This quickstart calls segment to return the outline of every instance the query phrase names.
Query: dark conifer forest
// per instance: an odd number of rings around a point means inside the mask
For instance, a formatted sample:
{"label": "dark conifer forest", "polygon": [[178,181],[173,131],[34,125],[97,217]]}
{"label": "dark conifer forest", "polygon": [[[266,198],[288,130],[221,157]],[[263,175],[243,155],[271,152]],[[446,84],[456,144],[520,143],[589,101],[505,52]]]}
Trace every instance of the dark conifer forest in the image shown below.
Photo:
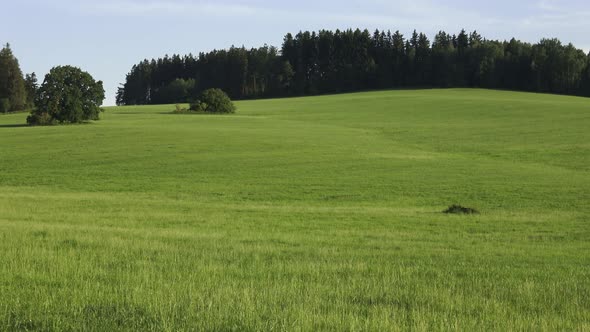
{"label": "dark conifer forest", "polygon": [[197,55],[174,55],[140,62],[131,69],[117,94],[117,104],[124,105],[188,102],[202,90],[219,87],[235,99],[298,96],[392,88],[473,87],[590,96],[590,55],[570,44],[565,45],[556,39],[544,39],[534,45],[514,39],[507,41],[487,40],[476,32],[453,35],[440,31],[432,41],[424,34],[415,31],[408,38],[399,32],[358,30],[302,32],[294,35],[286,34],[281,49],[271,46],[249,49],[242,47],[232,47],[227,50],[217,50]]}

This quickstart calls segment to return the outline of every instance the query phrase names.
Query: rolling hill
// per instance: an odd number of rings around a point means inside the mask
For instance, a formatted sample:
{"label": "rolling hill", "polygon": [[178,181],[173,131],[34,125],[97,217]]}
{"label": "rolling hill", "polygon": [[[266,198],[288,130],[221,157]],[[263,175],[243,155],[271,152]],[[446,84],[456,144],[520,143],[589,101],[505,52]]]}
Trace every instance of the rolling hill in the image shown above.
{"label": "rolling hill", "polygon": [[[590,99],[551,95],[465,89],[370,92],[327,96],[237,102],[236,115],[171,114],[175,105],[108,107],[99,121],[91,124],[25,128],[25,113],[0,116],[0,330],[339,330],[590,330]],[[454,203],[480,210],[477,215],[448,215],[441,212]]]}

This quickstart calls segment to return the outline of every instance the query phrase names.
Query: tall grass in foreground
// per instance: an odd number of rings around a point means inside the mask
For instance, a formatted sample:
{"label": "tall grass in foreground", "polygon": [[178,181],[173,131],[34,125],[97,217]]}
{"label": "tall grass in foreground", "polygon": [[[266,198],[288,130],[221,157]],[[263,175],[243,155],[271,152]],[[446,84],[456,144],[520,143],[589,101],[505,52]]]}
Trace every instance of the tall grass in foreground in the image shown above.
{"label": "tall grass in foreground", "polygon": [[[171,115],[173,105],[109,108],[101,121],[91,125],[32,128],[14,126],[24,122],[25,114],[0,115],[0,330],[221,330],[352,330],[590,330],[590,130],[590,100],[578,98],[480,90],[429,90],[376,92],[322,97],[240,102],[236,116]],[[448,215],[441,212],[454,203],[478,209],[479,215]]]}

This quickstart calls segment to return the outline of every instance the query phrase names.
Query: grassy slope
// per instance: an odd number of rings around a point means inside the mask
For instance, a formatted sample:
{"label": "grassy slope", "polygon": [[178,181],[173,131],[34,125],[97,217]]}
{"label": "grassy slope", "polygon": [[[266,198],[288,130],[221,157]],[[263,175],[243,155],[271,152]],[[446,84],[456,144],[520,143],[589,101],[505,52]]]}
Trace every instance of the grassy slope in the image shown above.
{"label": "grassy slope", "polygon": [[[428,90],[379,92],[307,98],[240,102],[238,115],[171,115],[172,106],[108,108],[101,121],[89,125],[34,128],[12,126],[24,122],[25,114],[0,115],[0,330],[17,328],[61,330],[124,329],[290,330],[479,329],[590,329],[590,100],[570,97],[477,90]],[[449,216],[438,213],[453,202],[483,210],[479,216]]]}

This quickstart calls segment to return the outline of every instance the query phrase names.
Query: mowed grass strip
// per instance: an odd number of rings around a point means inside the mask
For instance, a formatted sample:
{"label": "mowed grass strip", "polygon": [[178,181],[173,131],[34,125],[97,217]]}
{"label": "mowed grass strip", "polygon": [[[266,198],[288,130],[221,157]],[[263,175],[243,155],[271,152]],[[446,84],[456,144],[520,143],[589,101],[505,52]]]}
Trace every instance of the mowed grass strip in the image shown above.
{"label": "mowed grass strip", "polygon": [[[378,330],[588,330],[590,321],[590,99],[484,90],[452,89],[371,92],[331,96],[238,102],[237,115],[172,115],[173,105],[107,108],[101,121],[83,126],[19,127],[26,114],[0,115],[0,330]],[[477,209],[480,215],[446,215],[441,212],[454,203]]]}

